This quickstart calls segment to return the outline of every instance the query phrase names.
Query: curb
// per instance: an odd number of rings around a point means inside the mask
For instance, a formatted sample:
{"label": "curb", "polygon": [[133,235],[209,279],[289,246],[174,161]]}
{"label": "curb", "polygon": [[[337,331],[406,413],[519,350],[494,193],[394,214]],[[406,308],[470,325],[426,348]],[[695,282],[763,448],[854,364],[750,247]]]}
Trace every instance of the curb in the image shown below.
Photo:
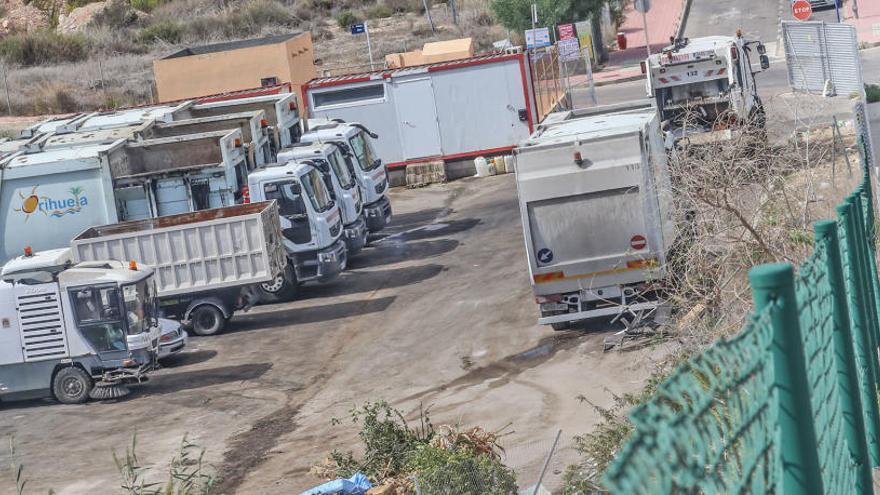
{"label": "curb", "polygon": [[598,87],[616,84],[619,83],[630,82],[639,80],[644,79],[644,75],[640,74],[639,75],[622,77],[623,78],[602,81],[594,82],[594,86]]}

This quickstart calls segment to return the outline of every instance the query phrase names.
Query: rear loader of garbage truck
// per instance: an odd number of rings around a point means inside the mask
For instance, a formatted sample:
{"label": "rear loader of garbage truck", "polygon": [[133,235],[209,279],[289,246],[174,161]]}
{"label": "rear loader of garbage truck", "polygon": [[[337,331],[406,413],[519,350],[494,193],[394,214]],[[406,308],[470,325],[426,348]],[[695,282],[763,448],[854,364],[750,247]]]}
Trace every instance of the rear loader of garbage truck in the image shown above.
{"label": "rear loader of garbage truck", "polygon": [[239,112],[264,111],[268,120],[271,150],[273,154],[300,141],[300,137],[304,131],[304,123],[300,115],[296,95],[292,93],[275,94],[244,97],[233,96],[228,98],[196,103],[184,111],[180,111],[175,114],[175,119],[190,118],[199,118],[222,115]]}
{"label": "rear loader of garbage truck", "polygon": [[105,259],[130,260],[155,267],[157,291],[161,312],[186,323],[199,335],[212,335],[220,332],[236,310],[249,308],[259,300],[258,286],[274,279],[284,273],[287,261],[280,230],[278,207],[275,202],[262,202],[89,228],[70,241],[76,260],[88,261]]}
{"label": "rear loader of garbage truck", "polygon": [[651,314],[661,302],[659,282],[665,277],[667,252],[676,235],[671,215],[670,187],[662,134],[654,111],[594,116],[559,122],[542,128],[515,150],[518,194],[533,292],[540,309],[539,323],[552,325],[556,329],[565,329],[573,322],[601,317],[632,321]]}
{"label": "rear loader of garbage truck", "polygon": [[0,401],[51,396],[64,403],[82,403],[90,398],[103,399],[117,398],[129,393],[126,384],[143,382],[155,366],[159,345],[159,322],[157,317],[153,271],[147,267],[105,260],[73,265],[70,248],[35,253],[30,251],[4,265],[0,279]]}
{"label": "rear loader of garbage truck", "polygon": [[118,222],[109,162],[122,159],[123,141],[114,143],[79,147],[75,150],[54,150],[31,154],[19,153],[0,162],[0,260],[0,264],[22,254],[25,247],[29,246],[35,251],[66,247],[71,239],[90,226]]}

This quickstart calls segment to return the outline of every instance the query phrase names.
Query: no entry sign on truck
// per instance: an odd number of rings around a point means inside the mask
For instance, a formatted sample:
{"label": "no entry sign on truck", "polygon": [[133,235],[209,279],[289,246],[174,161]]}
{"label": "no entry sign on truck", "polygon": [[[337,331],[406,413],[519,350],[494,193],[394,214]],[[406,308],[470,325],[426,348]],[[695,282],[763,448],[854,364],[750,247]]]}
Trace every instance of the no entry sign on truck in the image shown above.
{"label": "no entry sign on truck", "polygon": [[806,0],[795,0],[791,5],[793,15],[797,20],[804,21],[808,20],[812,15],[812,8],[810,3]]}

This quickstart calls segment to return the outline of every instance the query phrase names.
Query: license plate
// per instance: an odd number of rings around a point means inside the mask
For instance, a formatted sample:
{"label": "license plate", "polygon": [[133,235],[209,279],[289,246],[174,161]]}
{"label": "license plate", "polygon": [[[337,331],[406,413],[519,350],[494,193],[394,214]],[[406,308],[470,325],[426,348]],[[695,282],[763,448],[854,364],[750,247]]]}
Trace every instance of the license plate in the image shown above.
{"label": "license plate", "polygon": [[569,307],[567,304],[557,303],[545,303],[541,305],[541,309],[547,311],[568,311]]}

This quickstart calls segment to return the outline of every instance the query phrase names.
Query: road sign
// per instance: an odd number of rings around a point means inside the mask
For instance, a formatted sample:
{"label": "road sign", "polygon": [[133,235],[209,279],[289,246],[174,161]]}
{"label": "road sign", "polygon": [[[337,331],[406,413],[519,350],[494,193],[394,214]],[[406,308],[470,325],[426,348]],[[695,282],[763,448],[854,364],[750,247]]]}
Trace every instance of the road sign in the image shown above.
{"label": "road sign", "polygon": [[360,34],[364,34],[366,30],[365,23],[359,23],[357,24],[352,24],[350,27],[351,34],[355,35]]}
{"label": "road sign", "polygon": [[552,262],[553,258],[553,254],[551,250],[547,248],[542,248],[544,249],[539,250],[537,254],[537,258],[540,263],[545,264]]}
{"label": "road sign", "polygon": [[798,20],[803,21],[807,21],[811,17],[813,12],[810,2],[806,0],[795,0],[791,5],[792,12],[794,17]]}
{"label": "road sign", "polygon": [[532,29],[526,31],[526,46],[530,49],[551,46],[552,44],[550,40],[550,32],[548,27]]}
{"label": "road sign", "polygon": [[593,49],[592,38],[592,27],[590,21],[583,21],[574,24],[577,31],[577,35],[581,46],[588,51],[588,54],[591,60],[595,60],[596,56]]}
{"label": "road sign", "polygon": [[641,13],[647,13],[651,8],[651,0],[634,0],[633,5],[635,10]]}
{"label": "road sign", "polygon": [[644,236],[640,235],[636,235],[631,238],[631,247],[635,250],[644,250],[647,245],[647,240]]}
{"label": "road sign", "polygon": [[564,39],[557,42],[557,47],[560,59],[565,62],[579,60],[581,56],[579,42],[577,38],[571,38],[567,39]]}
{"label": "road sign", "polygon": [[573,24],[561,24],[558,26],[559,38],[561,40],[565,40],[570,39],[575,37],[575,29]]}

